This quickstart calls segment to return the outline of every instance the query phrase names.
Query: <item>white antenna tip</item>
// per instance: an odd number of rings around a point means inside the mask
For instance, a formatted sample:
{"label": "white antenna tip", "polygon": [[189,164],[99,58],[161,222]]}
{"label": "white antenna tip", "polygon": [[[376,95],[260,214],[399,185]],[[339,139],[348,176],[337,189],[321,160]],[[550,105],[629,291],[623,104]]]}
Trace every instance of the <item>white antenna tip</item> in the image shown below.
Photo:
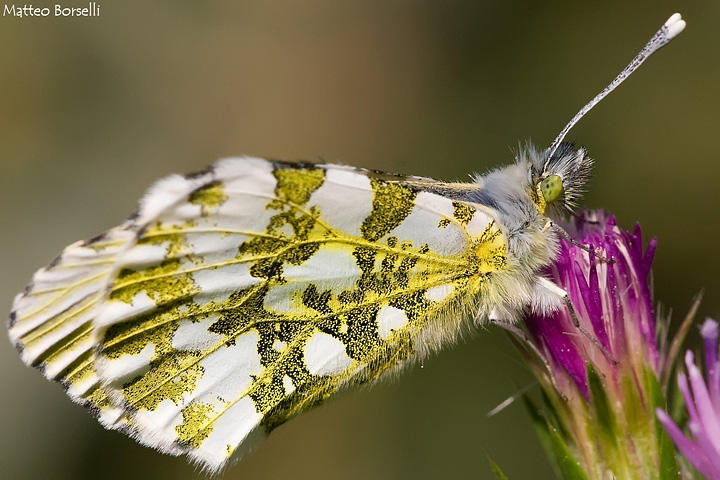
{"label": "white antenna tip", "polygon": [[544,167],[546,168],[551,158],[565,137],[567,133],[577,122],[581,118],[601,100],[627,78],[631,74],[652,54],[665,45],[684,30],[686,24],[679,13],[674,13],[653,36],[649,41],[631,62],[610,84],[579,111],[563,129],[550,146],[546,152],[547,156]]}
{"label": "white antenna tip", "polygon": [[675,13],[665,22],[664,26],[668,28],[667,34],[668,40],[672,39],[679,34],[684,30],[686,26],[686,22],[684,21],[679,13]]}

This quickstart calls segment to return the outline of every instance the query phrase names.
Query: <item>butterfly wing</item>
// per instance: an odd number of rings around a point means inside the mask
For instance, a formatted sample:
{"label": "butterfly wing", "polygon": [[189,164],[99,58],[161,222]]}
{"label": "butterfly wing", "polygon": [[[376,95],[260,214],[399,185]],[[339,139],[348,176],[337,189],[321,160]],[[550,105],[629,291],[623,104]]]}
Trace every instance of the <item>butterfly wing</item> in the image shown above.
{"label": "butterfly wing", "polygon": [[505,239],[489,211],[437,194],[437,184],[427,179],[398,177],[345,167],[275,162],[254,158],[225,159],[203,173],[187,177],[172,176],[155,184],[141,201],[138,213],[124,224],[92,240],[71,245],[54,263],[36,273],[31,284],[16,298],[10,322],[10,335],[27,363],[41,368],[47,377],[62,382],[73,399],[91,408],[106,427],[124,430],[141,442],[172,454],[186,454],[210,472],[218,471],[239,448],[243,450],[291,417],[324,401],[341,387],[371,381],[456,338],[463,319],[476,309],[487,276],[506,267]]}

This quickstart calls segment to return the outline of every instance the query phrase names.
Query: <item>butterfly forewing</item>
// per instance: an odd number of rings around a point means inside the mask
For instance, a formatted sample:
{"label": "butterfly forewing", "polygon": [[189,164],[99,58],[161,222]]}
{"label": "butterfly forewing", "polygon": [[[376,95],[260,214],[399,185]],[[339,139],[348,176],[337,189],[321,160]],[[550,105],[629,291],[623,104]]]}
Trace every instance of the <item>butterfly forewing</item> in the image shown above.
{"label": "butterfly forewing", "polygon": [[156,184],[143,200],[138,214],[124,225],[96,239],[69,247],[55,263],[37,273],[30,287],[16,299],[11,334],[29,362],[42,367],[46,375],[67,384],[70,395],[94,409],[106,426],[126,430],[140,441],[171,453],[187,453],[211,472],[219,469],[248,437],[261,437],[294,415],[322,402],[344,385],[368,382],[453,338],[466,311],[478,302],[478,295],[488,274],[507,266],[504,238],[491,212],[432,192],[428,180],[388,176],[340,166],[283,163],[251,158],[223,160],[207,171],[192,177],[173,176]]}

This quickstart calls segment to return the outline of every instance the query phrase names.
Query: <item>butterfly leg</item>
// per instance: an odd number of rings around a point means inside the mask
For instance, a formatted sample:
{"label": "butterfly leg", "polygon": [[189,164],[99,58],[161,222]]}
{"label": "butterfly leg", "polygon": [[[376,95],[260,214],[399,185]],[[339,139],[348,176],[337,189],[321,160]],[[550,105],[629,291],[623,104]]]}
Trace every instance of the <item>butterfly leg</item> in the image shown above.
{"label": "butterfly leg", "polygon": [[604,263],[612,264],[616,263],[614,259],[606,257],[597,253],[594,249],[587,245],[574,239],[569,233],[556,223],[552,221],[548,221],[548,223],[543,227],[543,233],[552,228],[556,231],[567,241],[573,245],[585,251],[589,254],[597,258]]}

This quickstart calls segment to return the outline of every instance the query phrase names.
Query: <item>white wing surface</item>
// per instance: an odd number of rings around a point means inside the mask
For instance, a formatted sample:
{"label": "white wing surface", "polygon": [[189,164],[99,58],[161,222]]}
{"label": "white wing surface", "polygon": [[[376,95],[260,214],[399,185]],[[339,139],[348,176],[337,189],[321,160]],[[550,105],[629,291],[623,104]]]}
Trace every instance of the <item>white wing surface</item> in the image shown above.
{"label": "white wing surface", "polygon": [[488,276],[507,268],[505,240],[490,211],[436,194],[427,179],[396,177],[339,166],[284,163],[252,158],[225,159],[203,173],[188,177],[171,176],[154,185],[140,203],[139,213],[122,225],[94,239],[70,245],[56,261],[36,273],[30,285],[15,299],[9,333],[26,363],[40,368],[47,377],[64,383],[71,398],[91,408],[107,428],[121,429],[141,442],[172,454],[185,454],[211,472],[219,471],[236,451],[244,449],[293,416],[320,403],[345,385],[369,382],[456,337],[467,310],[476,307]]}

